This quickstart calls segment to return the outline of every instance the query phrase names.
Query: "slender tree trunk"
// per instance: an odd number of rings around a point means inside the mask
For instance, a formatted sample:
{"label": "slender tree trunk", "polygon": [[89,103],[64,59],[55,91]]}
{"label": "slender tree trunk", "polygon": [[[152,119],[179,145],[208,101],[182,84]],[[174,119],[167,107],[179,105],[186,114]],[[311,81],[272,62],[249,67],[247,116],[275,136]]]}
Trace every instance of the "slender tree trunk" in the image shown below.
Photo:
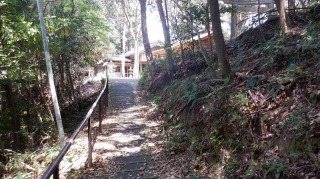
{"label": "slender tree trunk", "polygon": [[[195,46],[193,34],[193,30],[192,28],[190,32],[191,38],[191,49],[193,54],[195,54]],[[191,27],[193,27],[193,23],[191,20]],[[199,39],[201,42],[200,36]]]}
{"label": "slender tree trunk", "polygon": [[210,47],[209,54],[211,56],[213,56],[213,45],[211,36],[210,23],[209,7],[207,5],[206,8],[206,29],[208,34],[209,46]]}
{"label": "slender tree trunk", "polygon": [[162,0],[156,0],[157,5],[162,26],[165,42],[164,46],[166,51],[166,57],[168,69],[169,76],[173,74],[173,61],[172,56],[173,58],[173,53],[171,47],[170,33],[168,24],[166,22],[166,17],[165,17],[163,8],[162,4]]}
{"label": "slender tree trunk", "polygon": [[283,0],[275,0],[275,2],[277,9],[279,13],[279,19],[281,30],[281,34],[282,36],[285,35],[285,34],[287,31],[286,14],[285,16],[285,1]]}
{"label": "slender tree trunk", "polygon": [[122,77],[125,77],[125,55],[124,57],[126,46],[126,23],[124,23],[123,26],[122,42],[122,54],[123,58],[121,58],[121,73]]}
{"label": "slender tree trunk", "polygon": [[291,14],[295,14],[295,8],[296,8],[295,4],[295,0],[288,0],[288,6],[290,15]]}
{"label": "slender tree trunk", "polygon": [[[124,14],[126,18],[129,25],[130,32],[134,40],[134,65],[133,69],[134,77],[138,78],[139,76],[139,56],[138,45],[139,39],[140,27],[141,29],[140,24],[135,26],[135,28],[134,28],[132,23],[129,18],[126,8],[125,1],[123,0],[121,2]],[[137,10],[136,8],[135,14],[137,15]]]}
{"label": "slender tree trunk", "polygon": [[138,41],[139,41],[138,38],[138,34],[136,34],[136,37],[134,39],[134,66],[133,70],[135,78],[138,78],[139,76],[139,56]]}
{"label": "slender tree trunk", "polygon": [[237,34],[236,33],[237,27],[236,29],[237,25],[236,26],[237,22],[237,6],[236,4],[232,4],[231,19],[231,29],[230,40],[235,38]]}
{"label": "slender tree trunk", "polygon": [[[177,34],[179,41],[180,48],[181,54],[181,60],[182,68],[184,68],[185,64],[184,53],[183,40],[183,36],[182,34],[178,29]],[[174,18],[175,22],[175,26],[178,27],[178,20],[176,15]]]}
{"label": "slender tree trunk", "polygon": [[141,26],[143,42],[146,56],[148,67],[150,71],[150,77],[153,78],[153,70],[152,65],[153,57],[151,48],[148,35],[147,23],[146,6],[146,0],[139,0],[140,4],[141,18]]}
{"label": "slender tree trunk", "polygon": [[203,47],[200,37],[200,33],[198,32],[197,31],[198,39],[198,43],[203,56],[205,59],[206,63],[207,63],[209,68],[210,68],[213,73],[213,75],[215,71],[213,61],[211,58],[213,58],[213,56],[210,58],[207,54],[204,48]]}
{"label": "slender tree trunk", "polygon": [[[187,20],[188,24],[191,26],[192,30],[197,31],[198,39],[198,43],[202,54],[205,59],[207,64],[209,68],[212,72],[213,75],[215,75],[214,57],[213,54],[213,47],[210,32],[210,18],[208,12],[209,14],[209,10],[207,7],[207,13],[206,17],[207,23],[206,28],[207,28],[210,41],[210,46],[211,52],[209,53],[210,57],[207,54],[205,50],[202,45],[202,43],[200,37],[199,30],[195,27],[193,23],[191,23],[191,19],[189,13],[188,16],[184,15],[184,16]],[[183,8],[179,5],[177,1],[174,1],[174,2],[180,10],[181,11],[183,11]]]}
{"label": "slender tree trunk", "polygon": [[218,0],[208,0],[209,8],[210,6],[211,17],[212,27],[217,54],[218,58],[219,66],[221,69],[221,74],[223,78],[227,78],[231,76],[231,68],[227,58],[226,50],[226,46],[223,35],[221,25],[220,15],[219,6]]}
{"label": "slender tree trunk", "polygon": [[51,62],[50,57],[49,48],[47,40],[46,29],[44,24],[43,11],[41,0],[37,0],[37,4],[40,22],[41,29],[42,33],[42,37],[45,54],[46,63],[48,74],[49,81],[52,98],[54,107],[56,120],[58,128],[59,136],[59,142],[61,146],[64,144],[64,131],[63,127],[62,122],[59,105],[55,87],[53,74]]}
{"label": "slender tree trunk", "polygon": [[71,94],[70,95],[72,100],[73,97],[73,102],[75,107],[77,110],[78,112],[79,110],[79,106],[77,98],[75,93],[73,80],[71,72],[71,68],[69,59],[66,59],[66,72],[68,80],[70,90]]}
{"label": "slender tree trunk", "polygon": [[184,50],[183,43],[181,39],[180,37],[179,42],[181,52],[182,64],[183,68],[185,64],[184,55]]}
{"label": "slender tree trunk", "polygon": [[258,16],[258,25],[259,23],[258,27],[260,36],[263,43],[267,42],[266,41],[266,40],[261,27],[260,14],[260,0],[258,0],[258,6],[257,10]]}
{"label": "slender tree trunk", "polygon": [[168,26],[168,29],[170,29],[169,18],[168,10],[167,5],[167,0],[164,0],[165,8],[165,10],[166,14],[165,14],[167,26]]}

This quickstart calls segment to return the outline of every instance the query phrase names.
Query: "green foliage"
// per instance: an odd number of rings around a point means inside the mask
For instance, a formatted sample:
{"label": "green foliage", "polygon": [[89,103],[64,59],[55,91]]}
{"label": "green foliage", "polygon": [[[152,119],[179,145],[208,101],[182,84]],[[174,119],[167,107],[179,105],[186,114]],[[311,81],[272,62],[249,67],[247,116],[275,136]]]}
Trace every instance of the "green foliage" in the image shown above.
{"label": "green foliage", "polygon": [[239,93],[233,96],[231,96],[231,99],[234,104],[240,107],[245,106],[247,106],[249,102],[249,100],[247,96],[248,95],[242,92],[239,92]]}
{"label": "green foliage", "polygon": [[142,71],[140,75],[141,77],[139,80],[139,85],[144,89],[148,89],[148,88],[150,84],[149,78],[150,72],[149,67],[145,67]]}
{"label": "green foliage", "polygon": [[162,104],[161,98],[157,96],[153,96],[150,100],[151,104],[159,105]]}
{"label": "green foliage", "polygon": [[198,149],[199,149],[200,145],[200,138],[199,140],[198,136],[193,136],[191,139],[191,143],[190,147],[192,151],[194,151]]}
{"label": "green foliage", "polygon": [[[185,126],[181,123],[178,123],[172,126],[164,125],[163,128],[167,136],[167,140],[166,145],[170,150],[177,152],[185,151],[187,149],[187,145],[188,141],[186,139],[184,135],[184,130],[183,126]],[[170,132],[172,135],[169,136]]]}
{"label": "green foliage", "polygon": [[[13,134],[18,134],[21,139],[20,143],[27,143],[19,150],[24,151],[28,147],[33,148],[40,144],[55,142],[55,134],[54,123],[49,114],[51,100],[48,87],[44,57],[42,39],[40,32],[39,19],[37,10],[36,1],[26,0],[5,0],[0,2],[0,34],[1,38],[0,53],[0,97],[1,101],[0,116],[1,119],[0,124],[1,139],[4,139],[3,144],[9,149],[13,143]],[[74,88],[80,79],[78,73],[79,67],[87,66],[89,64],[93,64],[98,60],[102,59],[104,54],[108,49],[108,34],[109,28],[105,19],[103,19],[101,9],[96,1],[78,0],[63,0],[59,1],[50,1],[44,12],[46,26],[53,68],[61,110],[70,105],[76,106],[77,99],[77,94]],[[16,106],[14,115],[10,112],[6,92],[2,93],[3,89],[6,84],[12,84],[13,102]],[[12,120],[16,120],[20,123],[18,127],[12,125]],[[67,113],[68,111],[62,110],[62,113]]]}
{"label": "green foliage", "polygon": [[298,43],[296,46],[299,51],[304,52],[310,51],[313,52],[313,56],[320,53],[320,39],[319,35],[320,29],[320,23],[318,22],[312,22],[305,27],[304,31],[305,34],[302,40],[302,42]]}
{"label": "green foliage", "polygon": [[261,66],[261,69],[265,69],[266,68],[271,67],[275,64],[273,64],[276,59],[278,54],[282,52],[283,46],[279,45],[275,39],[277,39],[278,36],[276,36],[274,37],[266,43],[264,44],[263,45],[261,49],[261,53],[267,56],[267,60],[264,65]]}
{"label": "green foliage", "polygon": [[220,8],[220,13],[222,14],[227,13],[236,12],[237,10],[236,6],[232,7],[233,6],[228,6],[222,5]]}

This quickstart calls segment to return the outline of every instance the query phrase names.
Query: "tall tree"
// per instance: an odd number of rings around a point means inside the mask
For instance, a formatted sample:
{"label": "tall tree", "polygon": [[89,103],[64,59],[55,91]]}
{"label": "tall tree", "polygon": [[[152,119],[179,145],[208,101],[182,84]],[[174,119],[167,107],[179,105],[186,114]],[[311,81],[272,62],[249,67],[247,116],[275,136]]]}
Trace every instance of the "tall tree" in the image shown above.
{"label": "tall tree", "polygon": [[148,33],[147,25],[146,4],[146,0],[139,0],[140,4],[141,20],[141,28],[143,41],[146,57],[148,65],[150,72],[150,77],[153,77],[152,70],[153,57],[149,40]]}
{"label": "tall tree", "polygon": [[[134,41],[134,66],[133,70],[135,78],[139,77],[139,48],[138,50],[139,44],[139,36],[141,28],[141,23],[138,12],[139,11],[138,6],[139,6],[137,2],[136,1],[127,3],[123,0],[121,2],[122,4],[123,12],[125,16],[128,23],[129,29],[131,34]],[[128,8],[127,6],[133,7],[129,9],[131,10],[129,11],[133,12],[133,15],[129,17]]]}
{"label": "tall tree", "polygon": [[283,0],[275,0],[275,2],[279,15],[279,19],[281,31],[281,35],[284,36],[287,31],[286,15],[285,12],[285,1]]}
{"label": "tall tree", "polygon": [[221,24],[220,13],[218,0],[208,0],[208,2],[210,9],[212,26],[213,34],[216,47],[217,54],[218,58],[219,66],[221,70],[221,74],[223,78],[225,78],[230,77],[231,73],[231,68],[227,58],[226,50],[226,46],[222,31]]}
{"label": "tall tree", "polygon": [[[157,6],[159,13],[160,18],[162,26],[164,38],[165,42],[164,47],[166,51],[166,56],[168,71],[169,75],[172,74],[173,74],[173,54],[171,46],[171,42],[170,35],[169,26],[168,22],[169,23],[166,19],[166,17],[164,13],[164,10],[162,4],[162,0],[156,0]],[[168,17],[168,14],[167,15]]]}
{"label": "tall tree", "polygon": [[62,122],[59,105],[55,87],[53,74],[50,57],[49,48],[47,38],[46,28],[44,22],[42,5],[40,0],[37,0],[37,4],[38,8],[40,22],[42,34],[43,43],[45,54],[46,63],[48,74],[49,81],[51,93],[52,98],[54,107],[55,114],[57,126],[58,126],[59,138],[59,142],[61,146],[64,144],[64,131],[63,127]]}

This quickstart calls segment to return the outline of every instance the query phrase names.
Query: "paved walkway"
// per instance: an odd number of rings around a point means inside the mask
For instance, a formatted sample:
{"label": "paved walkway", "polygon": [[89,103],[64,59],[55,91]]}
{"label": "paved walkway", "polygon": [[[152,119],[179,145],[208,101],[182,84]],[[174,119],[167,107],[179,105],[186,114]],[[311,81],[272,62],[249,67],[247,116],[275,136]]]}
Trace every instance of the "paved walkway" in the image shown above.
{"label": "paved walkway", "polygon": [[98,136],[94,145],[94,153],[93,155],[94,167],[87,170],[83,177],[84,178],[117,178],[121,179],[132,178],[158,178],[154,175],[156,169],[151,155],[151,152],[155,146],[153,142],[155,137],[156,137],[153,131],[158,130],[158,123],[151,121],[147,121],[145,117],[150,107],[141,102],[136,94],[137,94],[137,79],[110,79],[110,106],[112,110],[108,112],[110,113],[103,122],[103,133]]}

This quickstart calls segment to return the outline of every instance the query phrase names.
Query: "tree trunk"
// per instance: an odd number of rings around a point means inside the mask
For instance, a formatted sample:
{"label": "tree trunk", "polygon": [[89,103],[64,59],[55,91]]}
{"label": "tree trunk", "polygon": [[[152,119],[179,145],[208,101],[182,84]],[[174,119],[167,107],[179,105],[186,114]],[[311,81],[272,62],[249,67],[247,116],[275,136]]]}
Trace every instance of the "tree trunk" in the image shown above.
{"label": "tree trunk", "polygon": [[171,47],[170,33],[168,24],[166,22],[166,17],[165,17],[163,8],[162,4],[162,0],[156,0],[157,6],[159,13],[159,14],[161,21],[163,31],[165,42],[164,46],[166,51],[166,57],[168,69],[169,76],[173,74],[173,61],[172,57],[173,55]]}
{"label": "tree trunk", "polygon": [[[136,24],[134,28],[133,25],[134,24],[130,21],[126,8],[125,1],[123,0],[121,2],[123,10],[125,17],[126,18],[129,25],[130,32],[134,40],[134,62],[133,71],[134,77],[138,78],[139,76],[139,53],[138,49],[139,35],[141,27],[139,22],[137,26]],[[135,9],[135,14],[137,15],[137,9]],[[137,16],[135,17],[137,18]]]}
{"label": "tree trunk", "polygon": [[71,101],[75,107],[77,111],[81,110],[79,108],[78,100],[77,97],[75,93],[73,80],[72,75],[70,69],[71,71],[70,63],[69,59],[64,60],[66,61],[66,72],[69,85],[69,90],[71,94],[68,95],[72,98],[69,98],[74,100],[72,101]]}
{"label": "tree trunk", "polygon": [[203,56],[205,59],[206,63],[207,63],[209,68],[211,69],[213,75],[215,71],[215,69],[213,61],[213,56],[211,56],[211,58],[208,56],[202,45],[201,38],[200,39],[200,34],[201,33],[197,32],[198,38],[198,43]]}
{"label": "tree trunk", "polygon": [[139,77],[139,56],[138,41],[138,34],[136,34],[136,37],[134,39],[134,66],[133,70],[134,74],[134,77],[137,78]]}
{"label": "tree trunk", "polygon": [[279,19],[281,30],[281,36],[285,35],[285,34],[287,31],[286,14],[285,16],[285,1],[283,0],[275,0],[275,2],[277,9],[279,13]]}
{"label": "tree trunk", "polygon": [[210,56],[213,56],[213,45],[211,36],[210,25],[210,21],[209,8],[210,7],[206,6],[206,27],[208,35],[209,45],[210,48],[209,53]]}
{"label": "tree trunk", "polygon": [[265,43],[266,41],[266,40],[263,33],[261,26],[260,15],[260,0],[258,0],[258,6],[257,10],[258,16],[258,25],[259,23],[258,27],[260,36],[262,42]]}
{"label": "tree trunk", "polygon": [[54,80],[51,63],[49,49],[47,38],[45,24],[44,26],[43,10],[41,2],[41,0],[37,0],[37,4],[40,22],[41,29],[42,33],[42,37],[45,54],[46,63],[48,74],[49,81],[52,98],[53,102],[56,120],[58,128],[59,136],[59,142],[61,146],[64,145],[64,131],[63,127],[62,122],[59,105],[55,87]]}
{"label": "tree trunk", "polygon": [[294,14],[295,12],[295,8],[296,8],[295,4],[295,0],[288,0],[288,4],[289,12],[290,14]]}
{"label": "tree trunk", "polygon": [[221,69],[221,74],[223,78],[227,78],[231,76],[231,68],[227,58],[226,50],[226,46],[223,35],[221,25],[220,15],[219,6],[218,0],[208,0],[209,8],[210,6],[211,17],[212,27],[214,39],[216,47],[217,54],[218,58],[219,66]]}
{"label": "tree trunk", "polygon": [[232,4],[231,19],[231,29],[230,40],[235,38],[237,34],[236,35],[237,25],[237,6],[236,4]]}
{"label": "tree trunk", "polygon": [[121,73],[122,77],[125,77],[125,57],[124,53],[125,55],[126,43],[126,23],[124,23],[123,26],[122,42],[122,54],[123,58],[121,58]]}
{"label": "tree trunk", "polygon": [[146,6],[146,0],[139,0],[140,4],[141,18],[141,26],[143,42],[146,56],[148,66],[150,73],[150,77],[153,78],[153,71],[152,65],[153,57],[149,40],[148,34],[147,23]]}

